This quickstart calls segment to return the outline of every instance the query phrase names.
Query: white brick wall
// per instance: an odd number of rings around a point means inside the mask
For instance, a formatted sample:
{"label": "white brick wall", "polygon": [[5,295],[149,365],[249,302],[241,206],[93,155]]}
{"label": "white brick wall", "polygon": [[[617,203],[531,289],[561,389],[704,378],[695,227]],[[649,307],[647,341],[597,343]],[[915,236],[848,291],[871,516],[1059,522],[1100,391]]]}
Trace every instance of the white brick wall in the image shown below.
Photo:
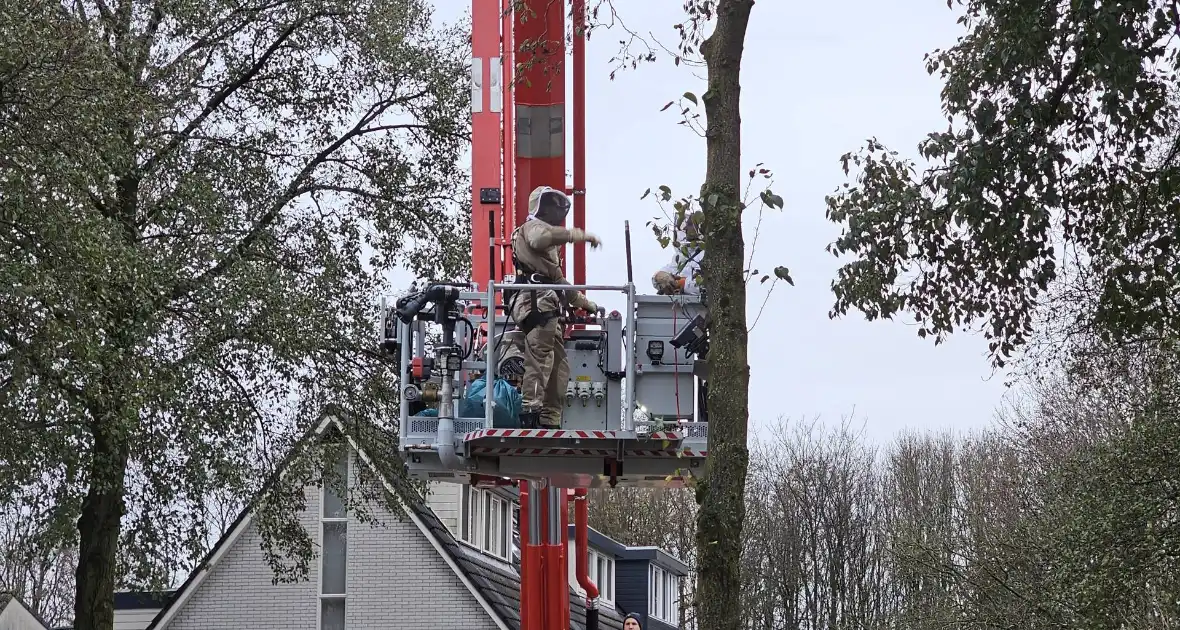
{"label": "white brick wall", "polygon": [[[420,630],[426,628],[441,630],[494,630],[497,626],[417,527],[409,520],[401,522],[381,509],[379,519],[386,525],[351,524],[348,545],[350,556],[348,583],[349,596],[346,612],[348,630]],[[355,584],[365,586],[353,596]]]}
{"label": "white brick wall", "polygon": [[[382,508],[373,505],[374,516],[385,525],[349,521],[346,620],[346,630],[494,630],[496,625],[417,527],[408,519],[402,522]],[[261,553],[259,532],[251,526],[201,584],[167,630],[316,630],[318,575],[305,583],[272,585],[272,573]],[[307,511],[300,517],[318,542],[319,491],[309,487]],[[318,559],[312,564],[318,572]],[[353,458],[354,466],[363,464]]]}
{"label": "white brick wall", "polygon": [[432,483],[427,498],[428,504],[441,521],[453,532],[458,532],[459,504],[462,485],[453,483]]}
{"label": "white brick wall", "polygon": [[[314,630],[317,617],[317,581],[272,585],[273,574],[261,550],[261,536],[252,524],[221,559],[178,612],[167,630],[235,630],[249,628],[256,630]],[[319,493],[314,487],[307,490],[307,509],[299,518],[312,533],[318,525]]]}

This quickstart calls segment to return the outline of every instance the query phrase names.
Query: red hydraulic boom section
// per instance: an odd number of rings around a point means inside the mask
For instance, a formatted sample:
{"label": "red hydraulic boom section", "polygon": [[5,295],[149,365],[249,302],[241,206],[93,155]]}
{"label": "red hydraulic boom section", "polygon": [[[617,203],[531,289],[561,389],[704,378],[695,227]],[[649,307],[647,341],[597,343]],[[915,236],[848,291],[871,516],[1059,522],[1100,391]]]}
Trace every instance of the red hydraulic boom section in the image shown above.
{"label": "red hydraulic boom section", "polygon": [[[472,0],[472,281],[485,289],[489,281],[498,283],[513,272],[510,244],[511,232],[527,218],[528,196],[538,185],[569,192],[573,198],[573,227],[585,228],[585,0],[572,0],[571,13],[573,17],[572,82],[573,183],[566,185],[566,1],[547,0]],[[569,630],[570,623],[567,546],[568,492],[544,484],[520,482],[521,598],[521,630]],[[585,243],[573,245],[573,284],[586,284]],[[594,586],[586,574],[585,544],[577,545],[579,584]],[[584,496],[578,496],[577,540],[584,541],[586,524]],[[587,588],[588,597],[595,598],[597,588]]]}

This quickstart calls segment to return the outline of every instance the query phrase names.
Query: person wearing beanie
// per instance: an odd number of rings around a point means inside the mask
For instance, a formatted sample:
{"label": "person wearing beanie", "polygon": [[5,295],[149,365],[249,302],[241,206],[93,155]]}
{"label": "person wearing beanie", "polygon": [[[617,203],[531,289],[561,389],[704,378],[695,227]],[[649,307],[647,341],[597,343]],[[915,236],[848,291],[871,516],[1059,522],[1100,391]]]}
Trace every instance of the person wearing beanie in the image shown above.
{"label": "person wearing beanie", "polygon": [[642,617],[637,613],[630,613],[625,616],[623,626],[624,630],[642,630]]}

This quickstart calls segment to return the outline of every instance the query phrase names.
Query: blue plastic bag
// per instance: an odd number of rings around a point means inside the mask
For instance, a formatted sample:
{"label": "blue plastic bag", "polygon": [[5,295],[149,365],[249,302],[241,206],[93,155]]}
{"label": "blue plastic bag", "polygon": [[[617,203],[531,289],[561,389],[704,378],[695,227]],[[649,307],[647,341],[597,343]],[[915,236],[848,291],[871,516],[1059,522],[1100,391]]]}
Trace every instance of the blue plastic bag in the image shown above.
{"label": "blue plastic bag", "polygon": [[[493,400],[495,404],[493,411],[493,428],[520,428],[520,415],[522,404],[522,397],[520,393],[511,383],[503,379],[496,379],[493,386]],[[483,418],[485,410],[486,377],[473,382],[468,386],[465,397],[459,405],[459,416],[467,418]]]}
{"label": "blue plastic bag", "polygon": [[[519,391],[505,379],[497,379],[494,385],[493,399],[495,406],[493,413],[493,428],[520,428],[520,415],[522,404],[522,397]],[[458,404],[457,415],[464,418],[485,418],[484,396],[486,388],[486,377],[472,383],[467,389],[465,398]],[[438,417],[438,411],[434,408],[428,408],[414,415],[418,417]]]}

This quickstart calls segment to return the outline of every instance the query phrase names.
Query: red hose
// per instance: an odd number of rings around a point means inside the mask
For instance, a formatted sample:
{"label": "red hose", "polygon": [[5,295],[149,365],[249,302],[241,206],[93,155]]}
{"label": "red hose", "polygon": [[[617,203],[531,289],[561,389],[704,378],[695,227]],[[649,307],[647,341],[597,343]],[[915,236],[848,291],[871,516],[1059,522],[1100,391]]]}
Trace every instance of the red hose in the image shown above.
{"label": "red hose", "polygon": [[592,602],[599,597],[599,590],[588,574],[588,516],[587,489],[580,488],[575,491],[575,533],[576,575],[579,586],[585,590],[588,602]]}

